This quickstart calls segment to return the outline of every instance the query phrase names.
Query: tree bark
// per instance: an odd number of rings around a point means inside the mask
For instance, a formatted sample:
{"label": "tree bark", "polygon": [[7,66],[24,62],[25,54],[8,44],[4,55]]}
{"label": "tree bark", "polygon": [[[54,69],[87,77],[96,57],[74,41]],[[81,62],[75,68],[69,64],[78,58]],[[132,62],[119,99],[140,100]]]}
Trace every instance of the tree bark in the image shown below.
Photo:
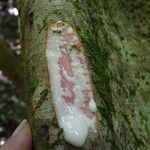
{"label": "tree bark", "polygon": [[149,115],[150,111],[150,94],[149,81],[150,77],[149,60],[150,53],[149,49],[150,31],[149,32],[150,21],[149,17],[150,13],[150,4],[148,0],[122,1],[124,0],[57,0],[19,0],[19,5],[21,12],[20,16],[21,20],[23,57],[25,64],[26,96],[28,101],[29,113],[29,117],[32,128],[34,147],[36,150],[59,149],[76,149],[64,141],[60,130],[57,124],[57,120],[55,114],[51,97],[47,65],[45,49],[46,49],[45,41],[46,43],[47,26],[60,20],[68,23],[76,30],[86,50],[86,57],[89,63],[92,78],[95,88],[96,101],[98,108],[99,134],[96,140],[94,140],[89,136],[87,141],[81,149],[91,150],[92,149],[121,149],[125,150],[138,149],[150,149],[150,119]]}

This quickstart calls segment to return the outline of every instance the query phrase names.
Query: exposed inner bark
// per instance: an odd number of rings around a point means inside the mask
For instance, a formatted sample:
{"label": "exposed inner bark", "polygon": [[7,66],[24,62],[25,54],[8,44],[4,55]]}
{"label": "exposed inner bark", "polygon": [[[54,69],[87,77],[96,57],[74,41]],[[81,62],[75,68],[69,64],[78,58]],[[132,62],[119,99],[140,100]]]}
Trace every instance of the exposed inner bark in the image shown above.
{"label": "exposed inner bark", "polygon": [[60,128],[63,128],[65,140],[77,147],[83,146],[87,137],[89,132],[94,132],[96,135],[96,126],[97,122],[96,115],[96,107],[95,102],[93,98],[92,85],[90,78],[90,75],[88,70],[86,61],[83,50],[83,47],[77,35],[73,30],[68,24],[64,22],[59,21],[56,23],[51,25],[48,29],[47,46],[46,50],[47,56],[48,66],[50,81],[51,92],[54,105],[55,105],[55,109]]}
{"label": "exposed inner bark", "polygon": [[96,102],[99,111],[98,118],[100,125],[99,132],[99,137],[93,142],[89,137],[81,150],[98,149],[123,149],[127,150],[134,149],[150,149],[150,141],[149,137],[150,131],[150,119],[149,115],[150,111],[150,97],[149,78],[150,80],[149,59],[150,54],[149,47],[150,33],[149,31],[150,21],[148,16],[150,16],[149,0],[122,1],[124,0],[69,0],[71,1],[63,0],[37,0],[31,1],[27,0],[23,1],[20,1],[21,15],[22,39],[24,55],[24,59],[26,66],[26,72],[27,98],[29,99],[30,113],[30,120],[32,124],[33,133],[33,137],[35,145],[35,149],[41,150],[53,148],[51,149],[75,149],[64,142],[62,132],[58,126],[57,123],[50,94],[46,56],[46,37],[47,31],[45,27],[49,24],[61,20],[71,25],[78,34],[80,39],[84,45],[85,49],[86,60],[88,60],[93,83],[95,88],[94,92]]}

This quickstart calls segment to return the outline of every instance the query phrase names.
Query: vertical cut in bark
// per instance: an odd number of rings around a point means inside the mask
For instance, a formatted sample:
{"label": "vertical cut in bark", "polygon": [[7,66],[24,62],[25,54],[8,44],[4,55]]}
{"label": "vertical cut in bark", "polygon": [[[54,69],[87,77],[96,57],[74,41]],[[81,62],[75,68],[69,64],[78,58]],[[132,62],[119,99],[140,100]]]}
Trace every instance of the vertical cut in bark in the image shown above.
{"label": "vertical cut in bark", "polygon": [[[34,149],[39,150],[45,150],[49,149],[58,150],[75,150],[76,148],[65,142],[62,136],[62,128],[64,124],[60,121],[62,116],[64,116],[64,112],[75,105],[78,99],[73,97],[81,96],[80,92],[76,93],[74,88],[78,82],[85,83],[81,76],[75,83],[74,76],[76,75],[73,66],[73,58],[84,53],[89,63],[92,79],[94,86],[94,99],[96,102],[98,110],[96,113],[99,126],[96,133],[90,132],[93,128],[89,125],[88,130],[89,134],[84,145],[77,149],[86,150],[125,150],[138,149],[145,150],[150,149],[150,126],[149,128],[150,120],[149,114],[150,112],[150,93],[149,82],[150,77],[149,62],[149,22],[150,6],[148,0],[122,1],[124,0],[46,0],[23,0],[25,1],[18,1],[21,9],[20,13],[22,34],[22,48],[25,67],[25,81],[27,92],[26,92],[29,103],[30,111],[29,116],[32,129],[34,145]],[[63,32],[58,25],[54,23],[61,19],[70,25],[78,34],[78,36],[86,48],[85,52],[80,46],[67,42],[68,49],[61,52],[58,43],[61,43],[61,38],[63,33],[68,35],[68,31]],[[49,64],[56,64],[55,70],[60,71],[57,77],[53,69],[49,69],[50,73],[48,73],[47,64],[53,58],[46,60],[46,53],[53,52],[52,47],[58,47],[54,50],[58,50],[59,62]],[[62,114],[57,107],[54,95],[55,92],[61,97],[58,104],[62,107],[62,102],[66,105]],[[52,83],[54,75],[61,88],[61,80],[63,85],[60,93],[59,87],[54,93]],[[84,107],[79,107],[83,117],[82,122],[86,117]],[[85,108],[86,112],[90,108],[92,101],[86,102]],[[56,118],[53,108],[53,103],[55,106],[59,126],[57,126]],[[77,62],[80,67],[76,70],[81,70],[81,63]],[[51,23],[47,31],[45,27]],[[49,34],[47,40],[45,34]],[[58,106],[61,111],[64,108]],[[46,40],[48,46],[45,48]],[[92,108],[96,109],[94,103]],[[48,39],[51,39],[49,46]],[[62,64],[62,60],[67,63]],[[67,28],[65,22],[64,28]],[[48,86],[51,85],[51,90]],[[69,62],[71,62],[71,68]],[[88,94],[93,92],[87,92]],[[66,139],[66,134],[64,134]],[[50,83],[49,81],[50,74]]]}
{"label": "vertical cut in bark", "polygon": [[55,110],[60,128],[63,128],[65,140],[75,146],[78,147],[82,146],[85,142],[89,132],[92,132],[96,134],[97,130],[96,123],[97,123],[96,112],[96,104],[93,98],[92,85],[89,72],[87,67],[87,63],[84,54],[84,50],[82,45],[77,35],[74,31],[71,26],[70,26],[65,22],[58,21],[57,23],[51,24],[48,28],[48,32],[46,53],[47,57],[49,74],[50,78],[50,84],[53,102],[55,107]]}

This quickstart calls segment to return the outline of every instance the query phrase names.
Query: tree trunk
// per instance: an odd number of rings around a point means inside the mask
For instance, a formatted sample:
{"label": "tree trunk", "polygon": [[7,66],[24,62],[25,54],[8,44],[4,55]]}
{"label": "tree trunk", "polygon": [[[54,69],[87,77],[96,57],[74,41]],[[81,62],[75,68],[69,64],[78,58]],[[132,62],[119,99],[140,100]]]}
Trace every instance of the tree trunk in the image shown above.
{"label": "tree trunk", "polygon": [[126,150],[137,149],[150,149],[150,96],[149,79],[150,75],[149,62],[150,50],[149,52],[150,30],[150,18],[150,4],[148,0],[137,0],[133,1],[127,0],[68,0],[27,0],[21,1],[19,1],[22,34],[22,47],[25,66],[26,94],[27,97],[29,110],[29,118],[32,128],[34,147],[37,150],[58,149],[56,150],[69,149],[77,149],[66,142],[65,143],[61,130],[58,125],[54,110],[51,94],[46,56],[46,45],[48,26],[60,20],[69,24],[77,33],[85,48],[85,53],[89,68],[92,76],[92,80],[95,88],[94,93],[98,111],[99,132],[96,139],[94,139],[89,135],[83,147],[79,148],[83,150],[120,149]]}

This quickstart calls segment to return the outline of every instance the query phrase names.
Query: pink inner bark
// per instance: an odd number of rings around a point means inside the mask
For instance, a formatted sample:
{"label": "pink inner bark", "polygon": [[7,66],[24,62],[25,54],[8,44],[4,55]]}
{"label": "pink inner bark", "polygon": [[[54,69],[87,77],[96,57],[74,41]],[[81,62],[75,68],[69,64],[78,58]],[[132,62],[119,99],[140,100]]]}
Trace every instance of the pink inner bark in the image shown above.
{"label": "pink inner bark", "polygon": [[[83,47],[77,35],[71,27],[67,23],[63,22],[59,22],[52,25],[50,28],[47,41],[48,42],[47,47],[47,56],[50,79],[52,97],[55,107],[55,109],[60,127],[64,129],[64,136],[66,140],[70,143],[74,144],[75,146],[79,146],[83,145],[85,141],[88,134],[89,130],[96,132],[97,130],[96,125],[97,121],[96,116],[96,105],[93,99],[92,83],[90,78],[90,74],[88,70],[87,63],[83,51]],[[58,29],[62,32],[52,32]]]}
{"label": "pink inner bark", "polygon": [[[60,70],[61,80],[61,86],[65,95],[62,95],[62,99],[69,105],[74,105],[74,101],[76,100],[76,94],[79,94],[74,92],[74,86],[76,85],[75,81],[70,80],[69,78],[65,76],[65,74],[66,72],[69,77],[74,77],[74,74],[72,66],[72,59],[70,55],[70,52],[68,52],[68,45],[72,42],[74,37],[76,36],[74,32],[70,33],[67,33],[67,29],[66,32],[63,32],[61,38],[61,45],[59,46],[61,53],[61,57],[59,57],[58,62]],[[86,61],[84,56],[80,54],[82,52],[77,52],[76,55],[77,55],[77,59],[79,62],[81,67],[84,71],[83,75],[85,76],[86,84],[86,85],[82,91],[83,97],[84,97],[83,104],[81,107],[82,110],[85,115],[91,119],[95,116],[95,113],[91,112],[91,111],[89,108],[89,103],[91,99],[90,94],[92,92],[91,85],[90,77],[87,67]],[[78,39],[74,40],[75,43],[79,41],[76,40]]]}

